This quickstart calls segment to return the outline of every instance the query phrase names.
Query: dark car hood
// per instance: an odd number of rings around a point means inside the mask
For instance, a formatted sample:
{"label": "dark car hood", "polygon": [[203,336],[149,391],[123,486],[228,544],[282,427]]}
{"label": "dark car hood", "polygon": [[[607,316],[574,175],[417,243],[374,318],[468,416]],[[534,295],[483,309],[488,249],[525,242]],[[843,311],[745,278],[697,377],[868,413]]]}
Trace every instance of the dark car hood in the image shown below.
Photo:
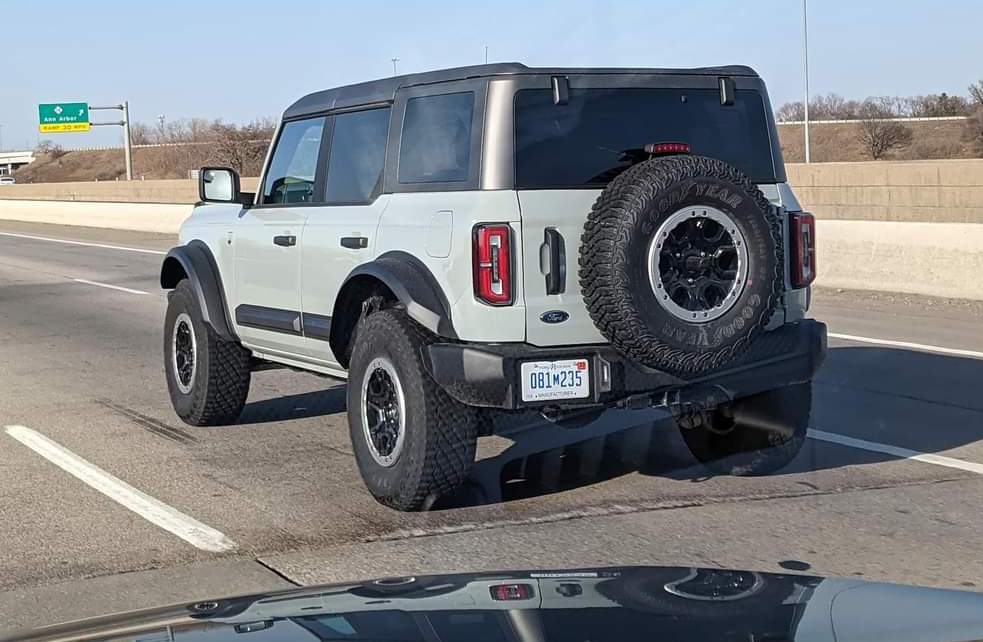
{"label": "dark car hood", "polygon": [[350,584],[329,585],[199,602],[35,629],[9,639],[24,640],[168,640],[193,642],[248,641],[454,642],[649,642],[653,640],[778,640],[845,642],[855,640],[983,640],[983,594],[807,576],[677,567],[616,567],[558,571],[524,571],[393,578]]}

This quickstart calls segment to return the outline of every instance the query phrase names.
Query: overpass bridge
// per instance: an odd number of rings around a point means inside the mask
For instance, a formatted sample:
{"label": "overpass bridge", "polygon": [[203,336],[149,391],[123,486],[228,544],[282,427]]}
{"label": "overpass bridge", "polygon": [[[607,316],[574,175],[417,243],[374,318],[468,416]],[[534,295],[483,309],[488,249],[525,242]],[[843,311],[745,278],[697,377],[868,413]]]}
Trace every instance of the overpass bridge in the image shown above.
{"label": "overpass bridge", "polygon": [[21,167],[34,161],[34,151],[0,151],[0,176],[9,175]]}

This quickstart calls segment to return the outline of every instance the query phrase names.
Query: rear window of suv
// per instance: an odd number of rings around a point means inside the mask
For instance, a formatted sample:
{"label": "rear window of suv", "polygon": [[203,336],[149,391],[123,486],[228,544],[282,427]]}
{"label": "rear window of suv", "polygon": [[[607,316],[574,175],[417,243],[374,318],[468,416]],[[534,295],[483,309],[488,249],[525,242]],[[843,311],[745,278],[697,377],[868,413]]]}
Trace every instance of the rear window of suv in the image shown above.
{"label": "rear window of suv", "polygon": [[625,150],[640,150],[648,143],[673,142],[689,143],[693,154],[714,157],[736,166],[757,183],[775,182],[775,171],[769,135],[769,123],[765,106],[760,93],[750,90],[737,90],[733,106],[721,105],[719,91],[705,89],[625,88],[570,89],[568,104],[554,105],[552,90],[521,89],[515,95],[515,182],[518,189],[602,187],[632,163]]}

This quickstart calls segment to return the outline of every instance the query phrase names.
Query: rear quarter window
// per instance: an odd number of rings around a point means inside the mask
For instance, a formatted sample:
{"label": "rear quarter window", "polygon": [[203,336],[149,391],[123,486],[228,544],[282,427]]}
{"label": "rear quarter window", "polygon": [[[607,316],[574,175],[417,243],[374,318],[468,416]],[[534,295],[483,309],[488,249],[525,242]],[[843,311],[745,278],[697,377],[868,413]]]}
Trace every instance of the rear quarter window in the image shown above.
{"label": "rear quarter window", "polygon": [[407,101],[399,153],[397,180],[402,184],[467,181],[470,174],[471,129],[474,106],[474,92],[461,92],[449,94],[411,98]]}

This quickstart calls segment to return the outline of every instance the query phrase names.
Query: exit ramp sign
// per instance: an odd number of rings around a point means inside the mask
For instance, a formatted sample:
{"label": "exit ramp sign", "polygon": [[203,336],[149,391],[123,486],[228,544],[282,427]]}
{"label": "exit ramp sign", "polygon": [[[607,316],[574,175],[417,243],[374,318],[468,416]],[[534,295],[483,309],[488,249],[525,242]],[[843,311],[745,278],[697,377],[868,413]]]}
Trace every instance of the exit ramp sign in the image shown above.
{"label": "exit ramp sign", "polygon": [[65,103],[39,104],[39,132],[44,133],[73,132],[88,132],[91,128],[89,117],[89,107],[87,103]]}

